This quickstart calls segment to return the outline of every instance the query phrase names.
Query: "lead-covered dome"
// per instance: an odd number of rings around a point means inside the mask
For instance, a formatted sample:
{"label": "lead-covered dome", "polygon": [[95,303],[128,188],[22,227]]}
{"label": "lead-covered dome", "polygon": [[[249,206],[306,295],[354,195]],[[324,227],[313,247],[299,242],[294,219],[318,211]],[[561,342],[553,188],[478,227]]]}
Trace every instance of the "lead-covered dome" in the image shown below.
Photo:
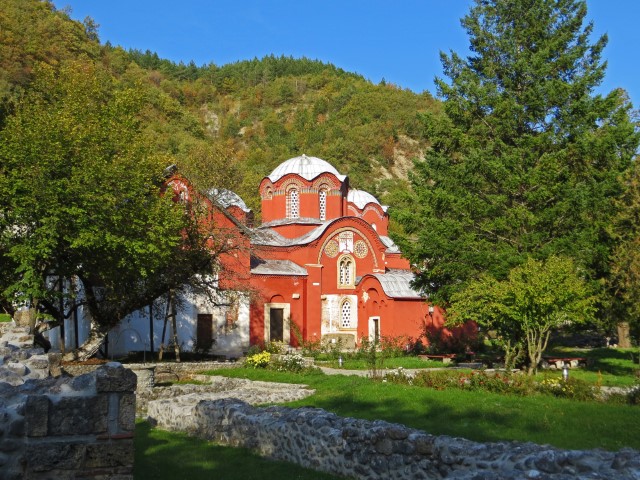
{"label": "lead-covered dome", "polygon": [[270,181],[274,183],[287,174],[296,174],[309,181],[324,173],[330,173],[336,176],[341,182],[347,177],[341,174],[330,164],[324,160],[316,157],[310,157],[303,155],[286,160],[273,170],[273,171],[268,177]]}
{"label": "lead-covered dome", "polygon": [[362,190],[353,189],[349,189],[347,198],[348,202],[355,204],[360,210],[364,209],[367,204],[371,203],[375,204],[379,206],[386,212],[386,206],[382,206],[374,196],[367,192]]}

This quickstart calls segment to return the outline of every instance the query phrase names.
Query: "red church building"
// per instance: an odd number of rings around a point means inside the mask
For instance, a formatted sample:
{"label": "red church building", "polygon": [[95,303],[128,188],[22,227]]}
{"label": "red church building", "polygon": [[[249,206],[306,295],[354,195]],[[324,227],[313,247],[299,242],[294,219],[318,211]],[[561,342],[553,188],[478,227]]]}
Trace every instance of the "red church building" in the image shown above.
{"label": "red church building", "polygon": [[351,188],[348,178],[323,159],[303,155],[285,161],[263,179],[259,186],[262,206],[262,224],[251,231],[251,285],[257,294],[250,308],[250,343],[255,344],[267,341],[282,341],[287,344],[296,344],[295,328],[305,340],[341,338],[348,346],[365,337],[373,340],[381,335],[396,336],[405,335],[417,339],[423,334],[425,325],[439,327],[443,324],[440,312],[429,307],[424,297],[412,287],[413,274],[408,262],[388,235],[388,208],[382,205],[369,193]]}

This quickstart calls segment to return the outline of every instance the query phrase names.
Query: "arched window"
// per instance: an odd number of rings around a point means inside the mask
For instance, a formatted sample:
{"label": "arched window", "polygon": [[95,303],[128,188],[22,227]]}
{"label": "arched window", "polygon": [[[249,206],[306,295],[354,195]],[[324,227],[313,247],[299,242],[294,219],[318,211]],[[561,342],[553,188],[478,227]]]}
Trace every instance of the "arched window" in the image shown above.
{"label": "arched window", "polygon": [[342,304],[341,309],[341,328],[352,328],[352,306],[350,300],[346,299]]}
{"label": "arched window", "polygon": [[287,218],[299,218],[299,191],[295,188],[291,188],[287,193],[287,200],[286,204],[287,210]]}
{"label": "arched window", "polygon": [[320,220],[326,220],[326,210],[327,192],[324,188],[319,191],[319,216]]}
{"label": "arched window", "polygon": [[341,256],[338,262],[338,287],[353,287],[355,283],[355,264],[353,259],[350,255]]}

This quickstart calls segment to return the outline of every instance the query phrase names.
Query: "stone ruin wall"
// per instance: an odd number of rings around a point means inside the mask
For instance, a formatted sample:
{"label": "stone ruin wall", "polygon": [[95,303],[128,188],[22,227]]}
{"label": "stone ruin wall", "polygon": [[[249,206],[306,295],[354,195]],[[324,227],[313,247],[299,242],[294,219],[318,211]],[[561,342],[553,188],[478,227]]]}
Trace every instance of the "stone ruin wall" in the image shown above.
{"label": "stone ruin wall", "polygon": [[60,354],[45,354],[41,349],[33,348],[33,336],[29,334],[29,326],[10,329],[0,340],[0,480],[28,479],[39,480],[93,479],[132,480],[134,459],[135,398],[136,374],[116,363],[106,364],[92,373],[76,377],[60,376]]}
{"label": "stone ruin wall", "polygon": [[148,406],[149,419],[163,429],[183,432],[224,445],[248,448],[265,457],[291,462],[313,469],[357,479],[405,479],[409,480],[432,479],[541,479],[567,480],[572,479],[640,480],[640,452],[626,448],[618,452],[606,452],[602,450],[570,451],[528,443],[513,442],[479,443],[459,438],[429,435],[425,432],[386,422],[344,418],[317,408],[255,407],[236,399],[203,400],[202,396],[186,396],[172,399],[151,401]]}

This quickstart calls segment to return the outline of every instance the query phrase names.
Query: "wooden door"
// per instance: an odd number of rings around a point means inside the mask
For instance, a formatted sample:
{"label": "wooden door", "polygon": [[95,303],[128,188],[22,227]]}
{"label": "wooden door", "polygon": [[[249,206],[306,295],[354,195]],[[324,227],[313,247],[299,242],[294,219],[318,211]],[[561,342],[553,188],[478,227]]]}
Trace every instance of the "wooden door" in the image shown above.
{"label": "wooden door", "polygon": [[197,314],[197,327],[196,348],[200,350],[209,350],[213,342],[213,314]]}
{"label": "wooden door", "polygon": [[283,341],[283,336],[284,308],[270,308],[270,336],[269,341]]}

